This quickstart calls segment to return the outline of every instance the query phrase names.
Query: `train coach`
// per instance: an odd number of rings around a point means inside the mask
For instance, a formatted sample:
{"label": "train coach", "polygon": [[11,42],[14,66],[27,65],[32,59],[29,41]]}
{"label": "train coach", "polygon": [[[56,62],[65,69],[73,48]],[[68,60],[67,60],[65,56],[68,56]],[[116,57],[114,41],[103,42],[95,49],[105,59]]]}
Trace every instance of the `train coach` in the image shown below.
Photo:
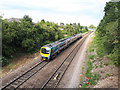
{"label": "train coach", "polygon": [[60,52],[62,51],[60,50],[62,50],[69,46],[69,45],[77,40],[82,37],[82,33],[81,33],[74,35],[67,38],[62,39],[58,41],[51,43],[41,47],[40,52],[40,54],[42,58],[42,60],[50,61],[52,59]]}

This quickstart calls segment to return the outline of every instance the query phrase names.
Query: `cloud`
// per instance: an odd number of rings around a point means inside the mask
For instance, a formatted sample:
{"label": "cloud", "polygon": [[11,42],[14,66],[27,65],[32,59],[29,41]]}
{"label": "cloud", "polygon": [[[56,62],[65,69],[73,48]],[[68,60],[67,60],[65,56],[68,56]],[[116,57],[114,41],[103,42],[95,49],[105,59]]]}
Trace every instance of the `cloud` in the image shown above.
{"label": "cloud", "polygon": [[46,13],[41,13],[40,11],[30,10],[23,11],[21,10],[4,10],[3,14],[4,13],[5,13],[4,17],[10,18],[13,17],[17,18],[21,18],[25,15],[29,15],[32,19],[33,17],[33,22],[37,22],[43,19],[46,21],[54,22],[57,23],[61,23],[62,22],[70,24],[71,23],[81,23],[81,25],[88,26],[92,24],[93,22],[96,27],[99,22],[98,20],[94,18],[87,15],[76,16],[68,15],[59,14],[55,13],[57,14],[53,13],[55,14],[50,13],[46,15]]}
{"label": "cloud", "polygon": [[41,21],[39,20],[43,19],[54,22],[58,23],[63,22],[68,23],[72,23],[76,22],[76,23],[80,22],[83,26],[84,25],[90,26],[88,25],[93,24],[97,26],[102,18],[104,14],[103,11],[106,1],[110,1],[108,0],[75,0],[1,0],[0,5],[0,12],[4,13],[4,17],[7,18],[16,17],[21,18],[25,15],[28,15],[32,17],[34,22]]}

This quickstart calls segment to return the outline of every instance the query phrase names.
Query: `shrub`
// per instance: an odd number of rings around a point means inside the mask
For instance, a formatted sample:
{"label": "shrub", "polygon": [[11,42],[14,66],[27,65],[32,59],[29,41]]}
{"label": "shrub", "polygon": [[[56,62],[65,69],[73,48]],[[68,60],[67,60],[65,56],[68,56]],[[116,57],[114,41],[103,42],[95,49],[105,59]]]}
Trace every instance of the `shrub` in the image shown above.
{"label": "shrub", "polygon": [[106,73],[106,76],[110,76],[110,74],[108,73]]}
{"label": "shrub", "polygon": [[89,55],[88,58],[93,60],[95,56],[96,55]]}
{"label": "shrub", "polygon": [[102,65],[99,66],[102,68]]}
{"label": "shrub", "polygon": [[30,51],[34,48],[35,44],[34,40],[30,39],[27,39],[22,41],[22,46],[26,51]]}
{"label": "shrub", "polygon": [[94,52],[94,49],[91,49],[88,51],[93,52]]}
{"label": "shrub", "polygon": [[3,57],[2,58],[0,61],[0,62],[2,65],[2,67],[8,65],[10,63],[7,58]]}

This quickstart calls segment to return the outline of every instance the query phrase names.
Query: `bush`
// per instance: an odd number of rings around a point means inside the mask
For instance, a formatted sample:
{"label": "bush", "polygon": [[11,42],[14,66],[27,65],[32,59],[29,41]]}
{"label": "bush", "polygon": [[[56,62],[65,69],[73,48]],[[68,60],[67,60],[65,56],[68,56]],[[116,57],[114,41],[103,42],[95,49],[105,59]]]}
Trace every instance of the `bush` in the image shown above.
{"label": "bush", "polygon": [[120,43],[117,47],[116,45],[115,47],[110,55],[110,57],[109,57],[117,67],[120,67],[120,57],[119,59],[120,55]]}
{"label": "bush", "polygon": [[88,58],[93,60],[95,56],[96,55],[89,55],[89,57]]}
{"label": "bush", "polygon": [[22,46],[26,51],[30,51],[34,48],[35,44],[34,40],[30,39],[27,39],[22,41]]}
{"label": "bush", "polygon": [[4,57],[3,56],[0,62],[2,65],[2,67],[8,65],[9,63],[8,59]]}
{"label": "bush", "polygon": [[91,49],[88,51],[93,52],[94,52],[94,49]]}

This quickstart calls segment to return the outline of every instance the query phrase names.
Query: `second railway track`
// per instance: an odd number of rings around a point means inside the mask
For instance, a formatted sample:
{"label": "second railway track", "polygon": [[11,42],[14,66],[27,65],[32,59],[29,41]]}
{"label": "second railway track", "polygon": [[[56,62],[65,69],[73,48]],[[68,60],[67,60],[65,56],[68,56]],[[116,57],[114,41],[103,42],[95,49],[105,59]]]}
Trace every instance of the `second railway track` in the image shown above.
{"label": "second railway track", "polygon": [[83,35],[85,36],[78,45],[74,48],[73,49],[71,53],[67,56],[68,57],[64,59],[64,60],[60,65],[50,77],[41,88],[41,89],[48,88],[56,88],[62,78],[70,64],[78,51],[81,46],[84,42],[87,37],[90,33],[86,34],[88,35]]}

